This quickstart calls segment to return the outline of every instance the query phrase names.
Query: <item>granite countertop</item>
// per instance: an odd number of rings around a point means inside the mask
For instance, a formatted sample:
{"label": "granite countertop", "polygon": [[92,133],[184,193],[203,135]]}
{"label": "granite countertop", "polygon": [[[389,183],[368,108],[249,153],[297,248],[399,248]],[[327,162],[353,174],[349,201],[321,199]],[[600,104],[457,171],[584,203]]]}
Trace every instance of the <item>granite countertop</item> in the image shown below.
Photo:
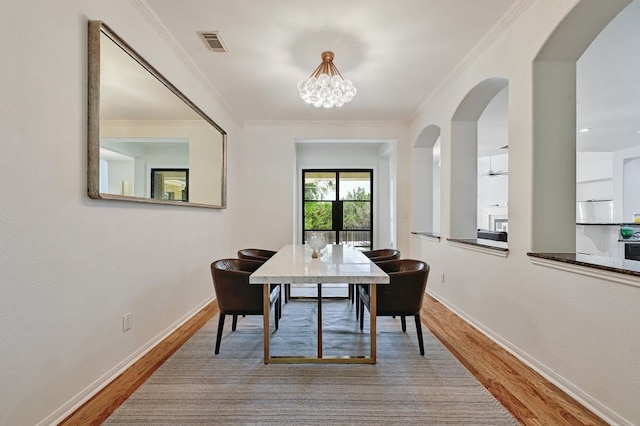
{"label": "granite countertop", "polygon": [[639,227],[640,229],[640,223],[633,223],[635,222],[627,223],[601,223],[596,222],[592,223],[576,223],[576,225],[597,226],[620,226]]}
{"label": "granite countertop", "polygon": [[618,240],[619,242],[630,243],[640,243],[640,236],[633,235],[635,236],[628,238],[619,238]]}
{"label": "granite countertop", "polygon": [[411,234],[416,235],[424,236],[436,239],[440,239],[441,237],[439,233],[430,232],[426,232],[412,231]]}
{"label": "granite countertop", "polygon": [[575,253],[536,253],[528,252],[528,256],[571,264],[592,268],[639,277],[640,277],[640,261],[629,260],[617,258]]}
{"label": "granite countertop", "polygon": [[447,241],[470,245],[479,246],[487,248],[498,251],[508,252],[508,243],[499,241],[484,239],[465,239],[451,238],[447,238]]}

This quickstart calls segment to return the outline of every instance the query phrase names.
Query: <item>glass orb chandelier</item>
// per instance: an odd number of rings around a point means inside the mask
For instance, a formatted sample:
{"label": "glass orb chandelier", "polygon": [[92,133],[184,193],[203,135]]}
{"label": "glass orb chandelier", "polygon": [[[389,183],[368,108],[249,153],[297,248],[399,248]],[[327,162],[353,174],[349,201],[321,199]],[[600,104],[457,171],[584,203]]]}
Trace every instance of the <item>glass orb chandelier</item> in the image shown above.
{"label": "glass orb chandelier", "polygon": [[326,51],[321,54],[322,62],[315,70],[308,79],[298,82],[298,88],[300,96],[307,104],[311,104],[315,107],[322,107],[327,108],[340,107],[354,99],[357,90],[349,79],[344,79],[336,67],[333,63],[334,53],[330,51]]}

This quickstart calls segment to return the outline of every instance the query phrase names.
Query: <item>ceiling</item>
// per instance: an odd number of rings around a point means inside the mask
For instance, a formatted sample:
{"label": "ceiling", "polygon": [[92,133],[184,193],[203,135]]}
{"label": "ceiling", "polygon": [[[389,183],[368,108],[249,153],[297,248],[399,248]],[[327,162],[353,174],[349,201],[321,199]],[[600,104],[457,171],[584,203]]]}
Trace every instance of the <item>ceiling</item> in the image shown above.
{"label": "ceiling", "polygon": [[[408,120],[445,78],[475,47],[517,0],[317,0],[182,0],[146,0],[156,17],[228,104],[233,114],[240,122],[255,121],[343,120],[347,121]],[[352,80],[358,91],[355,100],[341,108],[324,109],[305,104],[299,97],[296,86],[299,81],[307,78],[321,62],[321,53],[326,50],[335,52],[334,63],[344,77]],[[199,36],[198,31],[219,31],[228,49],[225,53],[210,52]]]}
{"label": "ceiling", "polygon": [[[313,2],[306,0],[182,0],[144,0],[143,4],[179,50],[189,58],[210,87],[220,95],[237,121],[404,121],[409,120],[452,71],[466,60],[497,27],[499,22],[520,12],[524,0],[325,0]],[[640,142],[640,53],[640,0],[635,0],[596,38],[577,63],[577,126],[591,131],[577,134],[578,151],[611,151],[638,146]],[[320,55],[325,49],[335,52],[334,62],[344,77],[352,80],[359,91],[354,100],[341,108],[324,109],[305,104],[297,94],[297,82],[307,78],[321,61]],[[479,151],[492,156],[503,152],[500,148],[507,144],[508,97],[506,89],[487,107],[479,125]],[[220,53],[209,51],[197,33],[201,31],[219,31],[229,51]]]}

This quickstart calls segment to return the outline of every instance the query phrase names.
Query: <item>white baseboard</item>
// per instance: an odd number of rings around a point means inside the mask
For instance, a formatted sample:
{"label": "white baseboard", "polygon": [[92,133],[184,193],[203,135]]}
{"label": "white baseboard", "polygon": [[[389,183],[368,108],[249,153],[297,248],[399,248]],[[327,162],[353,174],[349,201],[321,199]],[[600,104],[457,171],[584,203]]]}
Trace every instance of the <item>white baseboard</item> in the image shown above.
{"label": "white baseboard", "polygon": [[478,322],[456,306],[431,290],[427,289],[427,293],[445,306],[472,326],[529,367],[557,386],[581,404],[608,423],[612,425],[618,425],[633,426],[633,424],[619,415],[572,383],[530,355]]}
{"label": "white baseboard", "polygon": [[55,411],[38,423],[38,426],[51,425],[57,425],[74,412],[125,371],[171,334],[179,328],[210,303],[212,299],[203,302],[164,330],[118,364],[106,373],[100,377]]}

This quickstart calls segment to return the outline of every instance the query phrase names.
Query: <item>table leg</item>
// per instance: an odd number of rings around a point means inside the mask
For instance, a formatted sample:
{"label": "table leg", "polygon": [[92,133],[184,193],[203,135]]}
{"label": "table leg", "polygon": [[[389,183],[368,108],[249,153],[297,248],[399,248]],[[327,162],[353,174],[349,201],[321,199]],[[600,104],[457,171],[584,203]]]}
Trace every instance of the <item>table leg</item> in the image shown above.
{"label": "table leg", "polygon": [[370,287],[370,351],[371,349],[370,357],[373,363],[376,363],[376,355],[377,351],[376,342],[376,325],[377,305],[376,284],[371,282]]}
{"label": "table leg", "polygon": [[318,327],[317,325],[318,333],[318,339],[317,343],[318,349],[317,347],[318,358],[322,358],[322,301],[322,286],[319,282],[318,287],[318,296],[317,300],[318,318]]}
{"label": "table leg", "polygon": [[264,364],[268,363],[270,356],[270,347],[269,343],[270,331],[269,321],[270,313],[270,284],[263,284],[263,319],[264,341]]}

